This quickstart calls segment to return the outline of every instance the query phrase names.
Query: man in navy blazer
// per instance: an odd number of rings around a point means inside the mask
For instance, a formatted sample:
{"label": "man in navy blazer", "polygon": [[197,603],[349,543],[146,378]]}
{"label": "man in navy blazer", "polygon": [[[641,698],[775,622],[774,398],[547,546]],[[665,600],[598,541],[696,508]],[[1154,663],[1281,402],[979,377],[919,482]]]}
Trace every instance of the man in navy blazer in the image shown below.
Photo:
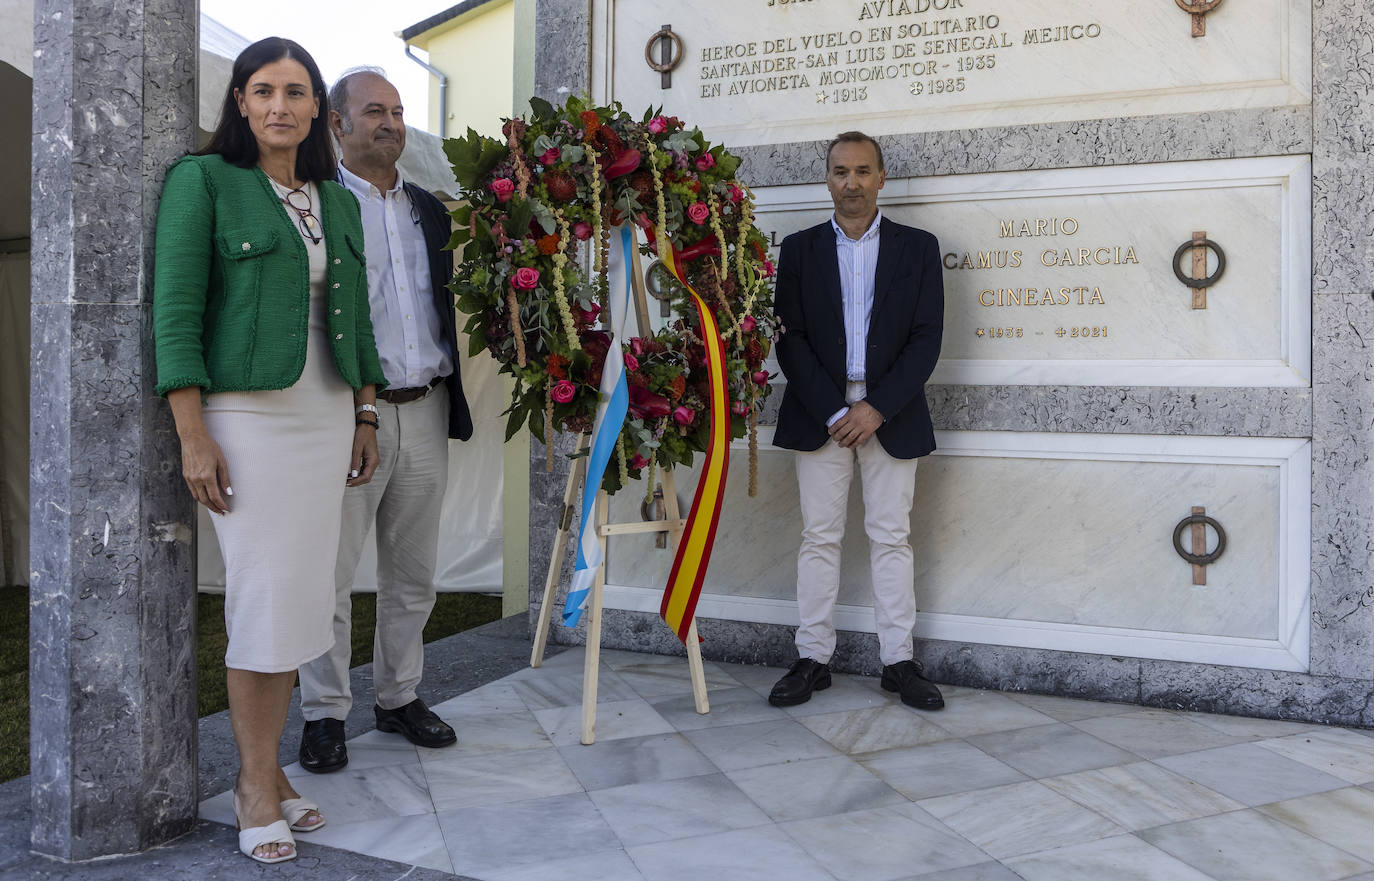
{"label": "man in navy blazer", "polygon": [[783,239],[774,301],[783,329],[776,351],[787,382],[774,436],[775,445],[795,450],[803,525],[797,583],[800,625],[795,636],[799,659],[773,689],[768,701],[777,706],[799,705],[832,683],[828,665],[836,646],[833,610],[838,592],[840,547],[854,462],[859,464],[870,548],[876,624],[883,667],[882,688],[899,693],[904,703],[922,709],[940,709],[944,700],[914,659],[912,631],[915,622],[914,565],[909,536],[917,459],[936,449],[924,387],[938,360],[943,330],[943,284],[938,242],[933,234],[883,218],[876,198],[886,179],[880,145],[862,132],[844,132],[828,146],[826,183],[836,210],[830,220]]}

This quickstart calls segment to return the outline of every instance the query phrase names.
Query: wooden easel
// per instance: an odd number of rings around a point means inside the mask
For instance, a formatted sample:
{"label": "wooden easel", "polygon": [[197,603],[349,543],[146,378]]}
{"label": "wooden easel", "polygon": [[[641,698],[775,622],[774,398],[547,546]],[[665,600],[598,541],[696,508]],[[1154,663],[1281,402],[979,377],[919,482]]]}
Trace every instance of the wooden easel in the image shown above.
{"label": "wooden easel", "polygon": [[[603,562],[596,572],[588,605],[588,621],[583,683],[581,744],[594,744],[602,611],[607,539],[612,535],[668,533],[668,552],[674,556],[685,525],[679,510],[673,469],[664,469],[662,476],[663,501],[666,519],[644,522],[610,523],[608,495],[599,489],[594,509],[593,525],[601,546]],[[572,468],[565,489],[562,512],[552,552],[530,661],[531,667],[538,668],[542,663],[565,552],[577,506],[578,489],[585,483],[588,457],[585,452],[590,443],[589,435],[583,434],[578,448],[583,452]],[[690,624],[685,646],[696,711],[701,715],[710,712],[696,623],[694,617]],[[643,338],[651,335],[644,278],[637,247],[631,249],[632,259],[630,270],[639,333]]]}

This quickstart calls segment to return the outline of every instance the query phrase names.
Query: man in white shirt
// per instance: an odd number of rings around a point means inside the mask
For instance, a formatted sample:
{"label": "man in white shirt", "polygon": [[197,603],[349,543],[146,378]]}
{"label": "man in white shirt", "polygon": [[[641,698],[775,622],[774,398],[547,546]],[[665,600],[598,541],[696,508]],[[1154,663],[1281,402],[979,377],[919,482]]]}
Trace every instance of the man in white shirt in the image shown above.
{"label": "man in white shirt", "polygon": [[803,521],[796,582],[800,622],[795,638],[799,659],[773,689],[768,700],[779,707],[800,704],[832,683],[828,664],[837,646],[833,612],[839,588],[839,565],[850,484],[856,462],[862,476],[865,530],[869,539],[875,615],[883,686],[917,709],[940,709],[944,699],[914,658],[912,631],[915,623],[914,562],[909,537],[917,460],[936,448],[924,388],[940,353],[943,324],[943,284],[938,242],[932,234],[882,217],[876,198],[886,179],[880,145],[862,132],[844,132],[828,146],[826,182],[835,208],[831,220],[788,236],[782,243],[774,303],[784,331],[775,349],[787,382],[774,436],[775,445],[794,450]]}
{"label": "man in white shirt", "polygon": [[416,693],[423,671],[423,630],[434,603],[439,518],[448,477],[448,440],[469,438],[473,430],[459,375],[453,296],[446,286],[453,271],[453,253],[442,249],[451,236],[448,211],[431,193],[403,180],[395,164],[405,148],[406,133],[400,96],[379,68],[358,68],[345,73],[329,92],[330,125],[341,146],[340,180],[360,201],[372,322],[387,388],[379,392],[375,413],[360,408],[358,419],[376,419],[381,462],[370,484],[347,490],[336,570],[335,644],[329,653],[300,668],[302,711],[306,721],[300,749],[301,766],[316,773],[337,770],[347,764],[343,722],[350,709],[351,589],[366,534],[376,525],[378,562],[373,675],[377,728],[401,734],[419,746],[438,747],[456,743],[455,731],[425,706]]}

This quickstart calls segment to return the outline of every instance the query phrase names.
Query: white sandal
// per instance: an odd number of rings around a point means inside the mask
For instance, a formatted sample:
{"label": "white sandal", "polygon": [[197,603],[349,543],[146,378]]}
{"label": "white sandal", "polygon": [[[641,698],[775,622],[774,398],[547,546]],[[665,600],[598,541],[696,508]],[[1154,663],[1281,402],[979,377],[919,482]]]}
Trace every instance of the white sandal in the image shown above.
{"label": "white sandal", "polygon": [[[291,831],[297,833],[308,833],[323,828],[327,823],[317,804],[304,797],[281,800],[280,805],[281,812]],[[312,812],[319,816],[319,821],[313,824],[303,824],[301,821]]]}
{"label": "white sandal", "polygon": [[[240,828],[238,834],[239,848],[242,853],[255,861],[266,864],[274,864],[294,859],[297,854],[296,843],[286,820],[276,820],[270,824],[258,827]],[[255,849],[269,844],[290,845],[290,852],[273,857],[268,855],[256,855]],[[239,823],[239,804],[236,792],[233,797],[233,805],[237,827]]]}

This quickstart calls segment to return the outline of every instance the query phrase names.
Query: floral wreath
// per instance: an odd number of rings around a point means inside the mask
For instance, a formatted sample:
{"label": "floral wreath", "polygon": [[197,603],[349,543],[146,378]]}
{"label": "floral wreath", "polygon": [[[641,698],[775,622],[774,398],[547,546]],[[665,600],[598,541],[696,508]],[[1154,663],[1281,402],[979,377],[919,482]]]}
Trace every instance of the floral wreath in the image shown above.
{"label": "floral wreath", "polygon": [[[471,355],[486,348],[515,381],[505,439],[527,426],[548,448],[548,466],[552,468],[552,431],[590,432],[600,398],[601,374],[612,338],[599,319],[607,313],[610,230],[628,220],[643,228],[649,243],[639,250],[654,257],[669,248],[688,284],[709,304],[723,340],[732,437],[750,436],[750,496],[757,491],[757,417],[770,390],[764,364],[776,332],[766,240],[754,224],[752,193],[734,177],[741,160],[673,117],[650,110],[637,122],[617,104],[597,108],[575,97],[559,108],[534,97],[531,118],[504,120],[504,143],[472,131],[443,145],[467,203],[453,212],[457,227],[449,247],[466,246],[452,284],[460,311],[466,313]],[[659,289],[678,317],[652,336],[622,340],[630,409],[616,447],[617,466],[607,467],[602,486],[609,494],[647,473],[651,493],[655,467],[689,466],[708,441],[710,390],[699,318],[686,288],[662,270]]]}

